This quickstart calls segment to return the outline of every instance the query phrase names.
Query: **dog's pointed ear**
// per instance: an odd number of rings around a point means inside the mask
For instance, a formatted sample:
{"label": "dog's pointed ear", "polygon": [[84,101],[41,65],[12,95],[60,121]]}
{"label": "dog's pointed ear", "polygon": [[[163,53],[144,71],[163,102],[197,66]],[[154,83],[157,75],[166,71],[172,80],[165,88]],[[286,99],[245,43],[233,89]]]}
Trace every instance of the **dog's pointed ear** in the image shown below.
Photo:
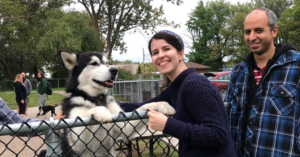
{"label": "dog's pointed ear", "polygon": [[77,55],[73,53],[71,53],[67,51],[63,50],[59,50],[58,52],[60,57],[61,57],[63,61],[65,66],[68,70],[72,70],[75,66],[77,63]]}
{"label": "dog's pointed ear", "polygon": [[102,52],[102,54],[107,60],[108,58],[109,50],[104,50],[106,51]]}

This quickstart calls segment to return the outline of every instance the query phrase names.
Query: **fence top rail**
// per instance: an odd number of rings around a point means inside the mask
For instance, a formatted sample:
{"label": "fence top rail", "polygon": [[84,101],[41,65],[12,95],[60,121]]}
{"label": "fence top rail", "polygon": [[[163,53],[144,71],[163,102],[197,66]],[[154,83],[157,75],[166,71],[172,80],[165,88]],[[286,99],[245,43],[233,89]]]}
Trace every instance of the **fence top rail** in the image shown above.
{"label": "fence top rail", "polygon": [[123,81],[114,81],[114,83],[130,83],[143,82],[157,82],[161,80],[125,80]]}
{"label": "fence top rail", "polygon": [[[52,118],[50,118],[50,121],[46,120],[43,120],[40,122],[23,123],[4,125],[0,125],[0,136],[7,135],[11,135],[16,133],[19,134],[29,133],[38,132],[42,132],[53,128],[54,129],[56,130],[65,128],[69,128],[70,126],[75,127],[83,126],[88,125],[95,125],[100,124],[100,123],[92,118],[88,117],[80,118],[78,117],[74,119],[67,119],[55,120]],[[112,122],[106,122],[109,123],[132,120],[143,119],[144,119],[148,118],[147,113],[147,111],[142,111],[138,112],[129,112],[121,114],[113,114],[112,117]]]}
{"label": "fence top rail", "polygon": [[[157,82],[161,80],[124,80],[120,81],[120,80],[118,81],[114,81],[114,83],[129,83],[144,82]],[[231,81],[229,80],[209,80],[212,82],[223,82],[228,83]],[[53,81],[61,79],[68,79],[66,78],[56,78],[54,79],[50,78],[52,79],[48,79],[46,80]],[[15,80],[3,80],[5,81],[0,81],[1,82],[12,82]],[[29,79],[29,80],[33,81],[31,80],[37,80],[35,79]]]}
{"label": "fence top rail", "polygon": [[210,80],[208,81],[214,82],[227,83],[231,82],[229,81],[231,80]]}

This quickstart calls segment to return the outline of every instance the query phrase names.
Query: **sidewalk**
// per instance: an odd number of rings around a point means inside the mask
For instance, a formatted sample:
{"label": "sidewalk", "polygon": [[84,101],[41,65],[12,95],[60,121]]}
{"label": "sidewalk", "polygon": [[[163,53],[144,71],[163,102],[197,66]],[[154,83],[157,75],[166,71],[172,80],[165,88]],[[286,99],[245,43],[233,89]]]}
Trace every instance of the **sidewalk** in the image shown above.
{"label": "sidewalk", "polygon": [[[45,116],[41,116],[37,117],[36,116],[38,112],[38,107],[30,107],[32,108],[28,108],[27,114],[28,115],[24,117],[27,118],[31,118],[43,120],[49,120],[49,119],[51,116],[51,112],[49,111]],[[63,91],[53,91],[53,93],[55,93],[67,96],[67,94]],[[60,112],[61,111],[61,107],[60,105],[55,108],[55,112],[56,114]],[[14,111],[16,111],[15,109]]]}

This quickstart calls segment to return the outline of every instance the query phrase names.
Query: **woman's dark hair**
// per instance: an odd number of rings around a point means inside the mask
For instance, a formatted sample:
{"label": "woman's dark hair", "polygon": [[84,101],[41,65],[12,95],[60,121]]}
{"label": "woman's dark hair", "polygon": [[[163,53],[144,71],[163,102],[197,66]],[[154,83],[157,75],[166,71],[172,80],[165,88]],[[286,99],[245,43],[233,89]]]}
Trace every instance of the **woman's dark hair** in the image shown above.
{"label": "woman's dark hair", "polygon": [[[159,32],[155,34],[150,40],[148,44],[148,48],[151,56],[152,56],[151,49],[151,44],[154,38],[155,39],[161,39],[165,40],[168,44],[172,45],[178,52],[179,54],[182,49],[183,51],[183,48],[181,44],[175,36],[171,34],[164,32]],[[161,82],[161,86],[160,90],[161,92],[167,88],[169,86],[171,81],[170,80],[167,76],[163,76],[163,82]]]}
{"label": "woman's dark hair", "polygon": [[154,38],[155,39],[161,39],[165,40],[168,44],[172,45],[178,52],[178,53],[184,48],[181,45],[181,44],[176,37],[168,33],[163,32],[159,32],[155,34],[150,40],[148,44],[148,48],[151,56],[152,56],[151,51],[151,44]]}
{"label": "woman's dark hair", "polygon": [[43,77],[44,79],[45,77],[45,75],[41,72],[37,72],[39,73],[37,75],[40,73],[41,74],[41,78],[40,78],[37,76],[37,79],[39,83]]}

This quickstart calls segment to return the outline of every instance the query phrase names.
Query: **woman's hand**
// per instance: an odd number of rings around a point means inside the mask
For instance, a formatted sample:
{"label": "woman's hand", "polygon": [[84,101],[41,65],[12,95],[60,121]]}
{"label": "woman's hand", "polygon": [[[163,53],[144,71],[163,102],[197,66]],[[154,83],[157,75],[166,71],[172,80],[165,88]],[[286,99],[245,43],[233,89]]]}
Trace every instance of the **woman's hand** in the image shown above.
{"label": "woman's hand", "polygon": [[154,130],[163,131],[167,121],[168,117],[165,115],[159,112],[152,110],[150,110],[147,114],[149,117],[149,127]]}
{"label": "woman's hand", "polygon": [[21,103],[24,104],[24,100],[21,100]]}

